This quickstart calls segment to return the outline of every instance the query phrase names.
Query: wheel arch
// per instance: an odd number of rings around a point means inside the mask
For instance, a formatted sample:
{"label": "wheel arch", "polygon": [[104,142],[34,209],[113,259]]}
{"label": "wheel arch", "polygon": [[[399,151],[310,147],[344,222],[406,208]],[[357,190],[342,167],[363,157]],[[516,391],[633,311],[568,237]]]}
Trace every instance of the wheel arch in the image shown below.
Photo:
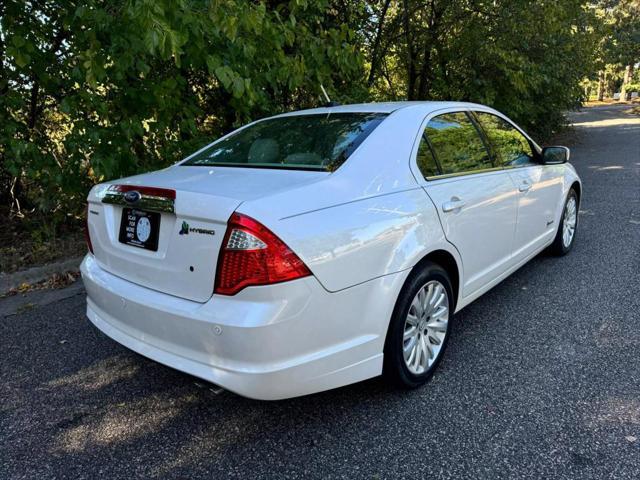
{"label": "wheel arch", "polygon": [[455,256],[449,251],[442,249],[437,249],[426,254],[412,269],[412,273],[419,270],[427,262],[432,262],[437,264],[445,270],[449,276],[451,281],[454,295],[454,310],[457,305],[459,300],[461,279],[461,269]]}
{"label": "wheel arch", "polygon": [[576,180],[570,185],[572,186],[570,188],[574,189],[577,195],[578,205],[580,205],[582,193],[581,189],[581,185],[579,181],[577,180]]}

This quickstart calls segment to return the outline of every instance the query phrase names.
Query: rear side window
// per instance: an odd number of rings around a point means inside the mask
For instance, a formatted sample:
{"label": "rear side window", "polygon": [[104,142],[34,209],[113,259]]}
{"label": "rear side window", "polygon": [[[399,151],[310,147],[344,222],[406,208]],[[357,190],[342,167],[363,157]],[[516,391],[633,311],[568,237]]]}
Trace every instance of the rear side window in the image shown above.
{"label": "rear side window", "polygon": [[417,154],[417,165],[424,177],[433,177],[441,174],[432,151],[425,134],[423,134]]}
{"label": "rear side window", "polygon": [[268,119],[247,127],[212,145],[181,165],[187,165],[298,169],[332,171],[339,167],[380,123],[388,115],[377,113],[333,113],[290,116]]}
{"label": "rear side window", "polygon": [[435,158],[430,161],[422,161],[423,165],[431,165],[424,169],[418,164],[425,177],[434,176],[433,171],[437,171],[437,175],[445,175],[461,173],[466,173],[493,167],[490,156],[475,126],[467,114],[463,112],[456,112],[436,116],[428,122],[424,133],[426,137],[421,143],[430,143]]}
{"label": "rear side window", "polygon": [[534,162],[534,157],[533,151],[529,142],[512,124],[501,118],[495,115],[483,112],[474,112],[478,121],[490,142],[501,166],[513,166],[524,165]]}

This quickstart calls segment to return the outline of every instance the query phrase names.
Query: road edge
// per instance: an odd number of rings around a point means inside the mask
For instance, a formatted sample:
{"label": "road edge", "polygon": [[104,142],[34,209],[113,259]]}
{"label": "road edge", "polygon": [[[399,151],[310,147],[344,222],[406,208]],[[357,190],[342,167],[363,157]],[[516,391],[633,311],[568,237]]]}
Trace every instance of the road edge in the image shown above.
{"label": "road edge", "polygon": [[8,274],[4,273],[0,273],[0,295],[1,295],[25,283],[30,284],[37,283],[46,280],[53,275],[58,274],[62,274],[70,271],[77,272],[84,256],[80,256],[61,261],[39,266]]}

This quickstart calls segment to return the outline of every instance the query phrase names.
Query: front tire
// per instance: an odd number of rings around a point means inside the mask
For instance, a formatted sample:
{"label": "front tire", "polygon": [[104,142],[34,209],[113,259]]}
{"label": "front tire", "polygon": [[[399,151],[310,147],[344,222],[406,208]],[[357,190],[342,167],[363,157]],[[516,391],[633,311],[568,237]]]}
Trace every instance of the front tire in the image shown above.
{"label": "front tire", "polygon": [[443,268],[433,262],[426,262],[419,271],[413,272],[405,284],[397,300],[391,320],[385,344],[383,374],[391,382],[405,388],[416,388],[426,383],[433,374],[442,358],[448,342],[451,320],[454,309],[453,291],[448,274]]}
{"label": "front tire", "polygon": [[575,239],[576,232],[578,224],[578,213],[579,205],[577,192],[571,187],[566,199],[562,215],[556,236],[550,248],[551,253],[557,256],[562,256],[567,254],[572,249]]}

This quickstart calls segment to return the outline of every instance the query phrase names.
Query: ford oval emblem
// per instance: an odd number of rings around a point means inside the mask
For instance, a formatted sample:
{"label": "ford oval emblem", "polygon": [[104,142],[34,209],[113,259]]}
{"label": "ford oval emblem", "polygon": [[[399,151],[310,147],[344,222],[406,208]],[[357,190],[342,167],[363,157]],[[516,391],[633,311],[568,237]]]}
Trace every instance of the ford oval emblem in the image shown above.
{"label": "ford oval emblem", "polygon": [[141,197],[141,194],[137,191],[129,191],[124,194],[124,199],[127,203],[131,203],[131,204],[135,203],[139,201]]}

